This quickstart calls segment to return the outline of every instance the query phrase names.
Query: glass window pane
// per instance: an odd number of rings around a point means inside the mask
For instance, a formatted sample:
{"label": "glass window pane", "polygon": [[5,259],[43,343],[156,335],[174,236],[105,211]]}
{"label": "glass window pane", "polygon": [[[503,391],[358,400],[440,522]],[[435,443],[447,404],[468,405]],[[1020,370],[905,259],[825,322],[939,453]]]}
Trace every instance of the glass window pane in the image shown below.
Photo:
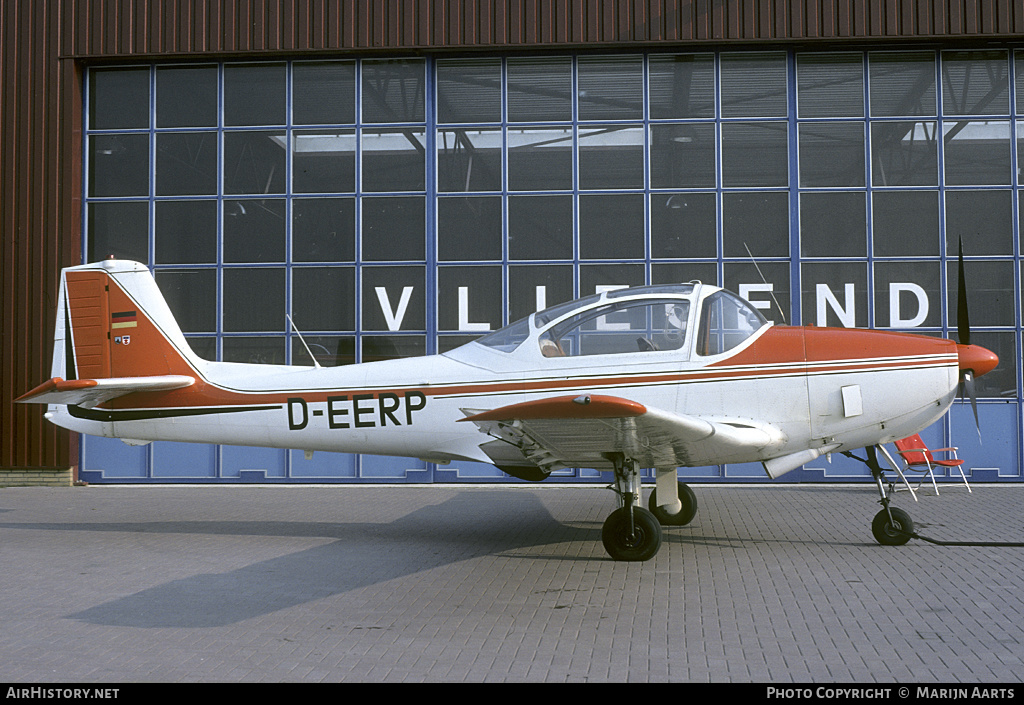
{"label": "glass window pane", "polygon": [[426,136],[424,131],[419,129],[411,130],[391,129],[393,130],[364,130],[361,137],[363,190],[379,192],[398,191],[423,191],[425,187],[425,152]]}
{"label": "glass window pane", "polygon": [[943,123],[945,175],[947,185],[998,185],[1011,183],[1011,140],[1010,125],[1009,121],[987,121],[979,122],[962,121]]}
{"label": "glass window pane", "polygon": [[[780,324],[791,323],[791,289],[789,263],[758,260],[756,265],[748,259],[744,262],[727,262],[724,266],[724,288],[738,294],[750,302],[768,321]],[[784,312],[780,311],[780,305]]]}
{"label": "glass window pane", "polygon": [[502,142],[502,134],[500,130],[476,130],[459,129],[437,131],[438,190],[443,191],[500,191],[502,180],[501,158]]}
{"label": "glass window pane", "polygon": [[808,257],[865,257],[867,253],[865,195],[860,192],[817,192],[800,194],[800,209],[801,227],[800,238],[802,255]]}
{"label": "glass window pane", "polygon": [[742,258],[783,257],[789,255],[789,193],[725,193],[722,197],[724,256]]}
{"label": "glass window pane", "polygon": [[224,192],[230,194],[282,194],[285,190],[286,135],[282,132],[260,131],[224,132]]}
{"label": "glass window pane", "polygon": [[945,191],[946,213],[946,241],[947,251],[952,258],[958,250],[958,241],[962,237],[965,256],[984,255],[1013,255],[1012,218],[1012,192],[1008,190],[979,190],[975,191]]}
{"label": "glass window pane", "polygon": [[799,126],[799,152],[800,184],[804,187],[816,187],[863,186],[865,182],[865,162],[864,123],[804,123]]}
{"label": "glass window pane", "polygon": [[367,60],[362,63],[362,103],[363,121],[370,123],[425,122],[424,98],[425,64],[422,60],[410,59],[389,61]]}
{"label": "glass window pane", "polygon": [[285,201],[281,199],[224,200],[223,233],[223,256],[225,262],[244,263],[248,262],[255,263],[283,262],[285,258]]}
{"label": "glass window pane", "polygon": [[352,331],[356,328],[356,313],[355,267],[306,267],[292,268],[292,318],[297,328],[304,334],[308,331],[319,332]]}
{"label": "glass window pane", "polygon": [[578,134],[579,188],[584,189],[641,188],[644,183],[644,131],[641,126],[617,128],[580,128]]}
{"label": "glass window pane", "polygon": [[910,122],[872,122],[871,127],[871,148],[873,157],[872,172],[872,181],[875,186],[938,186],[937,149],[937,124],[931,120]]}
{"label": "glass window pane", "polygon": [[937,191],[905,191],[889,192],[875,191],[872,196],[872,234],[874,255],[878,257],[901,256],[936,256],[940,255],[939,200]]}
{"label": "glass window pane", "polygon": [[918,262],[878,262],[874,263],[875,315],[875,327],[909,329],[920,327],[941,327],[941,265],[938,261]]}
{"label": "glass window pane", "polygon": [[1014,399],[1018,394],[1016,375],[1017,366],[1014,362],[1016,354],[1015,334],[1011,332],[990,332],[980,331],[972,334],[971,342],[991,350],[999,357],[1000,363],[995,369],[980,378],[976,378],[976,392],[979,397],[993,397],[1003,399]]}
{"label": "glass window pane", "polygon": [[651,188],[713,188],[716,183],[716,152],[715,125],[711,123],[652,124],[650,134]]}
{"label": "glass window pane", "polygon": [[217,315],[217,273],[215,269],[170,270],[156,270],[155,279],[159,288],[182,331],[186,333],[201,332],[215,332]]}
{"label": "glass window pane", "polygon": [[[1012,261],[977,261],[966,259],[964,267],[968,291],[968,303],[971,327],[1004,326],[1011,327],[1015,325],[1015,303],[1016,299]],[[947,324],[954,334],[957,326],[958,272],[958,263],[954,255],[947,263],[947,295],[948,317]],[[968,245],[965,241],[965,258],[968,252]],[[981,343],[975,340],[972,333],[972,343]]]}
{"label": "glass window pane", "polygon": [[89,74],[90,78],[89,107],[89,129],[112,129],[149,128],[150,69],[146,68],[91,69]]}
{"label": "glass window pane", "polygon": [[[297,336],[292,336],[292,364],[302,366],[311,365],[310,352],[321,367],[332,367],[357,363],[355,350],[356,342],[355,336],[329,336],[307,335],[303,332],[303,341]],[[308,344],[309,352],[305,349]]]}
{"label": "glass window pane", "polygon": [[88,204],[87,219],[88,249],[87,261],[94,262],[112,257],[143,262],[148,262],[149,258],[148,237],[149,207],[147,202],[102,202]]}
{"label": "glass window pane", "polygon": [[[223,274],[223,329],[227,332],[262,332],[283,331],[288,327],[285,315],[285,269],[276,267],[274,268],[225,268]],[[257,300],[260,305],[252,305]]]}
{"label": "glass window pane", "polygon": [[521,260],[571,259],[573,255],[573,200],[571,195],[543,195],[539,196],[510,196],[508,200],[508,235],[510,259]]}
{"label": "glass window pane", "polygon": [[198,337],[189,335],[186,340],[193,352],[201,359],[213,361],[217,359],[217,338],[212,336],[202,337]]}
{"label": "glass window pane", "polygon": [[548,57],[544,58],[509,58],[507,62],[508,104],[507,110],[509,122],[546,121],[570,121],[572,116],[572,60],[568,57]]}
{"label": "glass window pane", "polygon": [[355,62],[343,61],[339,62],[297,62],[293,64],[293,120],[295,124],[305,125],[312,124],[350,124],[355,122]]}
{"label": "glass window pane", "polygon": [[584,296],[611,289],[639,286],[645,284],[644,264],[584,264],[579,267],[580,274],[579,295]]}
{"label": "glass window pane", "polygon": [[578,58],[578,116],[580,120],[636,120],[643,118],[643,59],[637,56],[594,57],[585,56]]}
{"label": "glass window pane", "polygon": [[936,116],[935,55],[931,52],[869,53],[869,87],[870,113],[874,116]]}
{"label": "glass window pane", "polygon": [[438,329],[446,331],[460,331],[480,333],[501,328],[503,307],[502,299],[502,272],[500,266],[485,266],[467,267],[442,267],[438,269]]}
{"label": "glass window pane", "polygon": [[362,228],[361,232],[362,256],[364,260],[378,261],[399,260],[423,260],[425,256],[425,201],[423,197],[380,197],[362,199]]}
{"label": "glass window pane", "polygon": [[319,198],[315,199],[293,199],[292,204],[292,257],[295,261],[314,262],[350,262],[355,260],[355,198]]}
{"label": "glass window pane", "polygon": [[183,133],[156,133],[156,195],[215,195],[217,191],[217,134],[213,132],[187,132]]}
{"label": "glass window pane", "polygon": [[426,340],[424,336],[397,335],[393,336],[370,335],[361,337],[361,362],[368,362],[393,359],[402,359],[412,357],[420,357],[426,354]]}
{"label": "glass window pane", "polygon": [[650,104],[650,118],[655,119],[694,118],[714,118],[715,76],[714,54],[702,54],[654,55],[649,58]]}
{"label": "glass window pane", "polygon": [[867,292],[867,267],[865,262],[840,262],[836,263],[806,263],[801,266],[802,288],[801,305],[803,325],[839,327],[868,327]]}
{"label": "glass window pane", "polygon": [[355,191],[356,140],[354,130],[332,130],[328,131],[295,131],[292,136],[293,174],[293,191],[300,193],[342,193]]}
{"label": "glass window pane", "polygon": [[784,117],[788,115],[787,80],[787,56],[783,53],[767,53],[745,52],[741,53],[722,53],[721,58],[721,108],[723,117]]}
{"label": "glass window pane", "polygon": [[437,95],[437,119],[439,123],[501,122],[501,60],[497,58],[481,58],[477,59],[439,59],[436,65]]}
{"label": "glass window pane", "polygon": [[500,260],[502,253],[502,204],[500,196],[479,196],[475,197],[447,197],[438,199],[438,259],[451,261],[468,260]]}
{"label": "glass window pane", "polygon": [[123,196],[144,196],[149,194],[149,134],[103,135],[105,134],[89,136],[89,196],[96,197]]}
{"label": "glass window pane", "polygon": [[286,65],[276,64],[227,64],[224,69],[224,124],[234,126],[267,125],[283,125],[286,121]]}
{"label": "glass window pane", "polygon": [[642,259],[644,255],[644,198],[642,194],[619,194],[615,195],[580,195],[579,221],[580,235],[580,256],[585,259]]}
{"label": "glass window pane", "polygon": [[864,81],[863,58],[862,54],[797,54],[797,65],[798,115],[802,118],[825,117],[864,117]]}
{"label": "glass window pane", "polygon": [[651,264],[651,284],[677,284],[697,281],[714,285],[718,285],[718,267],[716,262],[656,262]]}
{"label": "glass window pane", "polygon": [[280,365],[285,363],[286,338],[282,336],[230,336],[223,339],[222,347],[223,353],[222,357],[223,361],[253,364],[275,364]]}
{"label": "glass window pane", "polygon": [[155,237],[156,249],[155,260],[157,264],[174,264],[187,263],[191,264],[212,263],[217,262],[217,202],[213,200],[191,200],[187,201],[157,201],[155,207]]}
{"label": "glass window pane", "polygon": [[731,187],[787,186],[788,182],[789,157],[788,150],[788,124],[779,122],[752,123],[722,123],[722,186]]}
{"label": "glass window pane", "polygon": [[573,156],[572,152],[573,132],[571,128],[548,128],[550,129],[518,130],[509,129],[507,134],[508,154],[508,171],[509,189],[514,190],[567,190],[572,188]]}
{"label": "glass window pane", "polygon": [[216,66],[165,66],[156,68],[156,127],[216,127],[218,123],[218,70]]}
{"label": "glass window pane", "polygon": [[362,278],[362,330],[381,331],[422,331],[426,328],[425,309],[426,302],[425,289],[425,268],[421,266],[385,266],[381,267],[364,267],[361,272]]}
{"label": "glass window pane", "polygon": [[717,212],[716,195],[712,193],[658,193],[650,196],[651,220],[651,256],[655,258],[713,258],[717,256]]}
{"label": "glass window pane", "polygon": [[1009,113],[1009,74],[1008,53],[1003,50],[982,51],[955,51],[942,53],[943,113],[947,115],[1005,115]]}
{"label": "glass window pane", "polygon": [[554,305],[572,300],[574,279],[572,265],[513,265],[509,267],[508,283],[509,291],[509,322],[520,320],[532,313]]}

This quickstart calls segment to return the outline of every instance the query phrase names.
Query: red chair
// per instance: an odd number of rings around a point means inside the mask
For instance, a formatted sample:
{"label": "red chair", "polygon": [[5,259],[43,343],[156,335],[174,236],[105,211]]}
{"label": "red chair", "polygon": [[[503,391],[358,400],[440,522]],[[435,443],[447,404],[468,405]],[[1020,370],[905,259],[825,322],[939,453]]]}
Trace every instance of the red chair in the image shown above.
{"label": "red chair", "polygon": [[[933,451],[929,450],[919,433],[895,442],[895,446],[905,465],[907,471],[925,472],[931,479],[937,496],[938,490],[933,470],[934,467],[949,468],[956,468],[969,492],[971,491],[962,467],[964,460],[957,457],[957,447],[937,449]],[[944,459],[936,459],[932,453],[948,452],[951,457]],[[919,489],[925,478],[923,474],[917,488]]]}

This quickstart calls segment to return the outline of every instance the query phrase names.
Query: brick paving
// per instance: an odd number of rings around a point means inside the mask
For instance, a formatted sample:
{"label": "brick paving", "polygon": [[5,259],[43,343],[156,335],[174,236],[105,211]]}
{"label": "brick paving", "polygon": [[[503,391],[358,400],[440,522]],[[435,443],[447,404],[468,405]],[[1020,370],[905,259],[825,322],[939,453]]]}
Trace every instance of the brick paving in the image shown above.
{"label": "brick paving", "polygon": [[[869,532],[878,499],[873,486],[695,486],[700,509],[691,526],[665,530],[665,542],[657,558],[642,564],[615,563],[606,557],[600,541],[601,524],[613,507],[613,495],[598,487],[532,486],[112,486],[0,488],[0,682],[491,682],[749,682],[936,683],[1019,682],[1024,672],[1024,547],[939,547],[916,540],[903,547],[879,547]],[[952,487],[939,497],[897,497],[925,536],[950,541],[1024,541],[1023,486],[976,486],[973,495]]]}

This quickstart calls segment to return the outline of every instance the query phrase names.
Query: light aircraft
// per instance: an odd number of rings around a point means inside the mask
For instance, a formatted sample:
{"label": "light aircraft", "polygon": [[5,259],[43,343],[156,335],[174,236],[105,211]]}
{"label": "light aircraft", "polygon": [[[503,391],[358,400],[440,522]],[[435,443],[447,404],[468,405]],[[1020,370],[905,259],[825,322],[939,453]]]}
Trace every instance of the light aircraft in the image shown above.
{"label": "light aircraft", "polygon": [[[719,287],[698,283],[646,286],[609,291],[553,306],[444,354],[331,368],[215,362],[199,359],[191,350],[146,265],[113,259],[63,270],[51,378],[16,401],[48,404],[47,419],[70,430],[139,444],[158,440],[259,446],[414,457],[443,464],[458,459],[491,463],[516,479],[543,480],[558,468],[585,467],[612,472],[618,504],[601,529],[605,549],[616,560],[648,560],[660,549],[663,526],[683,526],[693,519],[697,507],[693,490],[678,480],[677,468],[759,461],[772,479],[826,454],[864,448],[884,505],[871,526],[879,543],[906,543],[913,524],[904,511],[890,507],[875,449],[921,430],[941,417],[955,398],[959,381],[990,372],[999,362],[995,354],[968,341],[969,327],[959,331],[962,342],[896,332],[773,325],[750,303]],[[641,505],[641,468],[655,469],[655,486],[645,510]]]}

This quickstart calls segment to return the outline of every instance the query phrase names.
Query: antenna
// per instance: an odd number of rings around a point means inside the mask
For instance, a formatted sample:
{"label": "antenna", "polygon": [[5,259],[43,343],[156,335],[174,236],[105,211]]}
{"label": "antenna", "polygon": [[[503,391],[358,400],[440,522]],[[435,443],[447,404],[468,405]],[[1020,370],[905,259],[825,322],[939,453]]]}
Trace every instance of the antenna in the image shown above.
{"label": "antenna", "polygon": [[[744,246],[762,281],[767,286],[769,286],[756,260],[753,256],[746,242],[744,242]],[[786,324],[786,316],[774,293],[773,288],[769,288],[769,292],[771,295],[772,299],[779,311],[782,318],[783,324]]]}
{"label": "antenna", "polygon": [[286,314],[286,317],[293,330],[298,337],[300,341],[312,360],[315,368],[321,368],[321,366],[311,351],[309,347],[289,314]]}

